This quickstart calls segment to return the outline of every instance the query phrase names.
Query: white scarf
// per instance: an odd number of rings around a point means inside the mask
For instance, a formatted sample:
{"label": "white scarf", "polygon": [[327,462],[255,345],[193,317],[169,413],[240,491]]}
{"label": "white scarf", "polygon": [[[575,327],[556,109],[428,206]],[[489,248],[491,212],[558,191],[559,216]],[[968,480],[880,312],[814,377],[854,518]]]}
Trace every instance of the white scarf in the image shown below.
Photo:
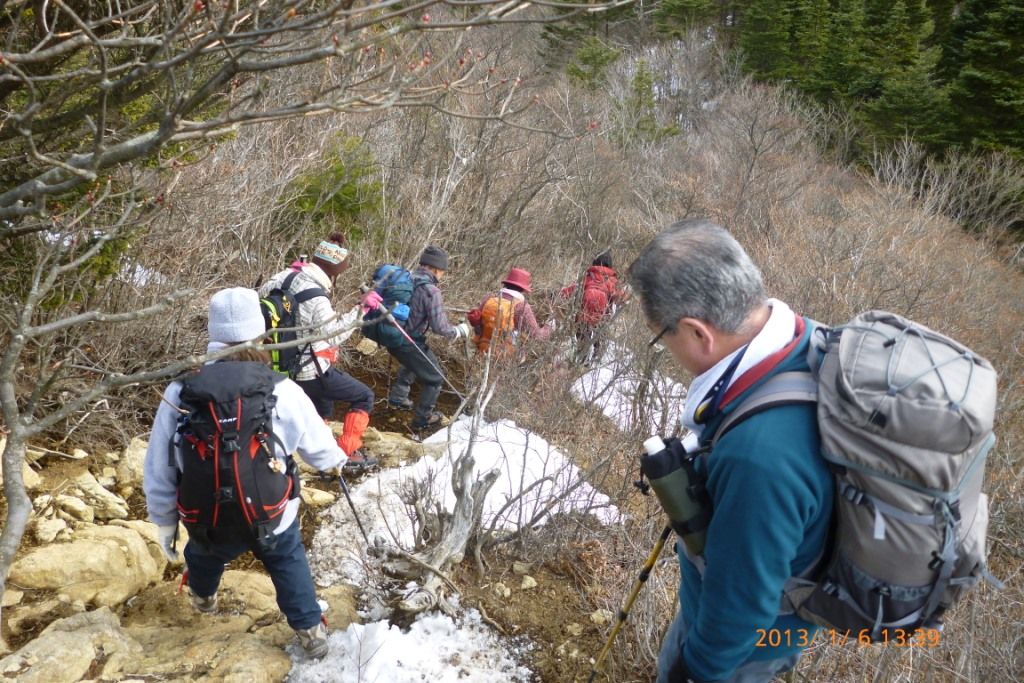
{"label": "white scarf", "polygon": [[766,303],[770,306],[771,312],[769,318],[759,333],[745,346],[738,349],[722,359],[711,368],[694,379],[687,392],[681,422],[688,431],[682,442],[688,452],[697,448],[704,425],[696,422],[695,413],[707,394],[721,377],[738,354],[744,354],[728,383],[721,391],[725,391],[749,370],[760,362],[783,348],[793,340],[796,321],[795,313],[784,302],[770,298]]}
{"label": "white scarf", "polygon": [[499,291],[499,295],[507,295],[514,300],[521,301],[525,301],[525,297],[523,293],[512,289],[507,288],[503,288]]}
{"label": "white scarf", "polygon": [[333,284],[329,276],[315,263],[306,263],[302,265],[301,272],[309,277],[321,288],[328,292],[332,291]]}

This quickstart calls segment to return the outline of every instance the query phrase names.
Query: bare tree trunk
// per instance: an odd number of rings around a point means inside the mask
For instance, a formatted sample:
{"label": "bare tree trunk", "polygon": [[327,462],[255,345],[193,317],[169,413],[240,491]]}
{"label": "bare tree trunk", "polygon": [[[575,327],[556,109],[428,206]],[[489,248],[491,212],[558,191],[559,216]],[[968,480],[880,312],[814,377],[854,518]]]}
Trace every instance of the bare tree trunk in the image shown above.
{"label": "bare tree trunk", "polygon": [[[0,534],[0,596],[5,592],[9,571],[21,542],[32,507],[31,501],[26,492],[22,474],[26,445],[20,427],[15,424],[11,428],[2,457],[3,485],[7,509],[3,530]],[[8,650],[6,643],[0,634],[0,653]],[[2,617],[2,607],[0,607],[0,617]]]}
{"label": "bare tree trunk", "polygon": [[[479,529],[483,506],[487,493],[501,473],[495,468],[476,480],[473,474],[475,461],[468,452],[456,462],[453,478],[457,501],[449,526],[439,542],[428,550],[421,559],[424,564],[443,572],[449,567],[456,565],[462,561],[469,540]],[[445,581],[439,573],[431,571],[424,579],[422,586],[399,603],[399,609],[410,614],[415,614],[438,606],[447,611],[442,591]]]}
{"label": "bare tree trunk", "polygon": [[488,359],[477,395],[481,397],[475,406],[469,443],[465,452],[453,464],[452,486],[456,501],[453,512],[444,525],[439,541],[424,552],[412,558],[412,562],[402,553],[393,553],[387,570],[389,574],[420,581],[420,587],[400,601],[398,609],[410,615],[437,608],[449,613],[453,611],[448,604],[443,593],[444,586],[454,587],[444,574],[448,568],[462,562],[471,539],[480,531],[484,501],[488,492],[500,475],[500,470],[495,468],[476,478],[474,474],[475,464],[473,449],[486,408],[494,394],[494,385],[488,386],[490,363]]}

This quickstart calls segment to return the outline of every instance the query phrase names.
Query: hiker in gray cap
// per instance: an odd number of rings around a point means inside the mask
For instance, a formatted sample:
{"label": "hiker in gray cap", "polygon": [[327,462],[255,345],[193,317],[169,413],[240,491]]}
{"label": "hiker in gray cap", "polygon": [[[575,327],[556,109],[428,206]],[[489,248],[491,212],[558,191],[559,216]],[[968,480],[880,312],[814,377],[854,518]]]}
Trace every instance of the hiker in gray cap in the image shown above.
{"label": "hiker in gray cap", "polygon": [[[167,388],[157,410],[144,463],[143,487],[149,519],[158,526],[159,546],[169,561],[178,562],[179,519],[190,534],[183,550],[192,607],[204,614],[218,613],[218,591],[226,564],[249,551],[262,562],[274,585],[277,603],[307,656],[319,659],[328,653],[327,629],[322,617],[300,530],[299,472],[291,454],[298,453],[304,462],[324,472],[341,467],[347,459],[328,427],[317,414],[312,401],[295,382],[269,368],[270,354],[259,348],[242,347],[233,354],[174,381]],[[209,343],[206,351],[212,353],[250,341],[257,341],[266,333],[259,298],[254,290],[237,287],[218,291],[210,300],[208,321]]]}
{"label": "hiker in gray cap", "polygon": [[[445,316],[443,296],[438,286],[449,267],[448,253],[443,249],[432,245],[424,249],[419,260],[419,266],[412,275],[414,288],[409,303],[409,315],[405,328],[415,345],[407,344],[388,348],[389,353],[399,361],[401,367],[388,396],[389,405],[395,408],[414,411],[414,417],[410,427],[415,432],[422,432],[440,424],[442,415],[434,409],[444,380],[439,361],[428,345],[427,338],[428,331],[451,340],[468,337],[471,329],[466,322],[452,325]],[[418,379],[421,385],[418,402],[414,404],[409,396],[413,382]]]}

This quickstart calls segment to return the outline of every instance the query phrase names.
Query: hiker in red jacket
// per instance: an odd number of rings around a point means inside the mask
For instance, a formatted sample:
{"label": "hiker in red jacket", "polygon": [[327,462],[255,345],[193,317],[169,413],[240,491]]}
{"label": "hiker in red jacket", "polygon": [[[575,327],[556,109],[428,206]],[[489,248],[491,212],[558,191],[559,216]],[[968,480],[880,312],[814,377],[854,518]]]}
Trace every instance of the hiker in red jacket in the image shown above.
{"label": "hiker in red jacket", "polygon": [[502,289],[484,299],[479,306],[468,313],[467,318],[474,331],[473,341],[479,353],[486,353],[489,347],[494,344],[496,353],[511,354],[522,335],[543,341],[549,339],[554,329],[554,319],[542,327],[538,324],[531,306],[526,300],[525,295],[531,291],[532,273],[522,268],[512,267],[502,282]]}
{"label": "hiker in red jacket", "polygon": [[[598,332],[601,324],[612,316],[617,306],[627,300],[627,293],[618,285],[618,276],[613,267],[613,259],[609,249],[596,256],[584,275],[580,299],[580,309],[575,318],[574,334],[577,344],[576,361],[587,365],[598,354],[599,344]],[[573,299],[577,294],[578,283],[574,283],[561,290],[560,295],[565,300]]]}

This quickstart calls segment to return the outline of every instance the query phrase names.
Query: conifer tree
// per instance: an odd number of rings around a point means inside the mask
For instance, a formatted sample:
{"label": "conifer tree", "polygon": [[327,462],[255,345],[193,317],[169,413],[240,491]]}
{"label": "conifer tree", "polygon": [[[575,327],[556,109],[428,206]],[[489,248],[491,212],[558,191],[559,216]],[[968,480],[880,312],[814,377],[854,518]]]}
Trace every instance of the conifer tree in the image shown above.
{"label": "conifer tree", "polygon": [[815,75],[826,50],[826,45],[829,22],[829,0],[796,0],[793,4],[791,15],[790,62],[789,77],[803,91],[814,92],[816,84]]}
{"label": "conifer tree", "polygon": [[912,63],[893,72],[883,81],[880,96],[864,106],[864,117],[869,128],[876,138],[882,141],[894,141],[908,134],[932,151],[938,151],[948,142],[951,132],[949,123],[950,119],[949,98],[946,90],[937,84],[934,72],[940,53],[937,47],[916,53]]}
{"label": "conifer tree", "polygon": [[876,13],[875,19],[878,23],[866,31],[867,81],[862,96],[872,99],[881,95],[886,81],[899,75],[914,66],[918,59],[921,46],[920,36],[911,25],[909,16],[904,0],[898,0],[880,13]]}
{"label": "conifer tree", "polygon": [[979,13],[977,30],[964,36],[962,55],[963,65],[951,87],[951,101],[959,116],[960,140],[985,149],[1004,149],[1024,159],[1024,0],[1000,0],[992,3],[987,11]]}
{"label": "conifer tree", "polygon": [[965,46],[967,40],[981,31],[985,14],[999,4],[1001,0],[966,0],[962,5],[951,24],[948,40],[943,45],[943,54],[940,63],[940,73],[946,81],[953,81],[966,63]]}
{"label": "conifer tree", "polygon": [[820,62],[811,92],[823,100],[833,100],[859,96],[866,87],[867,77],[864,53],[865,45],[865,8],[862,0],[835,0],[829,20],[825,51]]}
{"label": "conifer tree", "polygon": [[744,52],[744,62],[749,70],[759,78],[766,79],[777,79],[785,77],[789,71],[789,41],[790,9],[787,0],[753,0],[740,19],[739,27],[740,45]]}
{"label": "conifer tree", "polygon": [[711,0],[663,0],[657,4],[653,17],[655,29],[662,34],[673,37],[680,37],[684,35],[692,28],[712,22],[714,17],[715,3]]}
{"label": "conifer tree", "polygon": [[933,28],[929,42],[930,46],[937,46],[941,48],[947,44],[951,37],[951,30],[955,12],[958,4],[956,0],[927,0],[927,7]]}

